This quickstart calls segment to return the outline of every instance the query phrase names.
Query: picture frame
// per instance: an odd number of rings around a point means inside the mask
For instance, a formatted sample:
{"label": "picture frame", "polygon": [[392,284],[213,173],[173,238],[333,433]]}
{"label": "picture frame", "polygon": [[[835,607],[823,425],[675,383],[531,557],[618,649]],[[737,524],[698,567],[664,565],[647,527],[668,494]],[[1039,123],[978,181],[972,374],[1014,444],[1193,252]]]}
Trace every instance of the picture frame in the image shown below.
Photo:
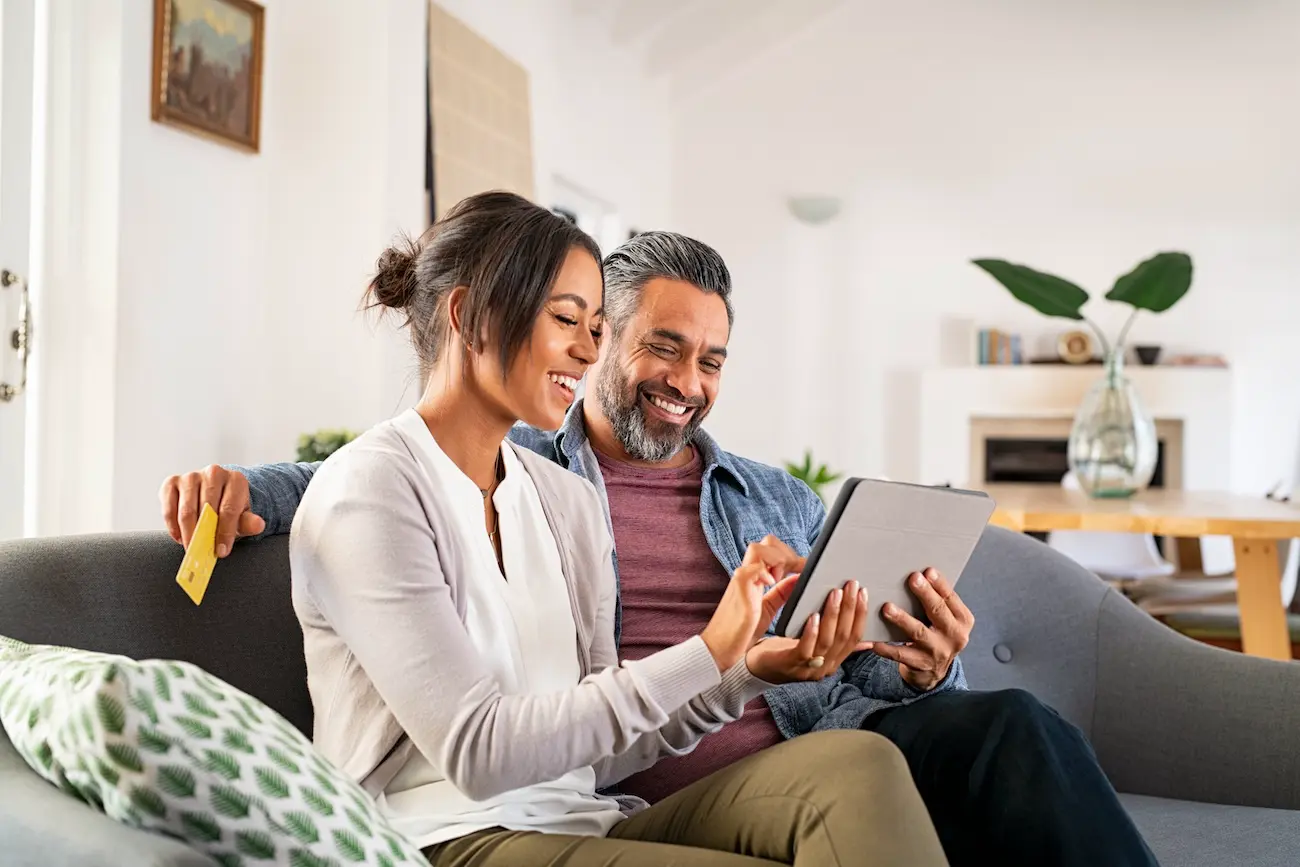
{"label": "picture frame", "polygon": [[154,0],[154,26],[151,119],[253,153],[259,152],[262,79],[264,47],[264,7],[253,0]]}

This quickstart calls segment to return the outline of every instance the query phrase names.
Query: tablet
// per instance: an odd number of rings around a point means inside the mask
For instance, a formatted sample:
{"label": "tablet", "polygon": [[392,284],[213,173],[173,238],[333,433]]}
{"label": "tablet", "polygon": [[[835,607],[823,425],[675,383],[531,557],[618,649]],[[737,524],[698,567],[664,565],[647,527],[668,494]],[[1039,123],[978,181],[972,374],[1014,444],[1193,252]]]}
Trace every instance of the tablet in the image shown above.
{"label": "tablet", "polygon": [[908,575],[933,567],[955,586],[994,509],[993,499],[983,492],[850,477],[843,486],[811,552],[796,587],[777,621],[777,634],[798,638],[811,614],[821,611],[830,592],[854,579],[867,589],[870,609],[863,641],[907,641],[907,637],[881,614],[882,606],[889,601],[928,624],[925,612],[907,584]]}

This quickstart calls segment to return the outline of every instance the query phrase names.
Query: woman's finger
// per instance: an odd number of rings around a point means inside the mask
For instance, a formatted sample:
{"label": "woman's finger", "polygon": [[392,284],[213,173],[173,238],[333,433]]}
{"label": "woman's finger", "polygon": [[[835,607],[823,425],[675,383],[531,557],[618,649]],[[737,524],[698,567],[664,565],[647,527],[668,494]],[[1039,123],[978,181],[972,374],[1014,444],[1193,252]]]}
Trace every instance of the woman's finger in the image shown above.
{"label": "woman's finger", "polygon": [[765,633],[781,609],[785,605],[798,581],[797,576],[790,576],[776,583],[763,597],[760,618],[756,628],[756,636],[760,636]]}
{"label": "woman's finger", "polygon": [[809,618],[802,633],[797,647],[798,659],[804,661],[811,659],[816,656],[815,649],[819,637],[821,624],[821,616],[817,613],[813,613]]}
{"label": "woman's finger", "polygon": [[843,589],[843,595],[841,605],[841,611],[837,627],[835,639],[836,649],[845,648],[857,640],[853,631],[860,604],[860,589],[857,581],[848,581]]}
{"label": "woman's finger", "polygon": [[736,579],[747,585],[772,586],[775,582],[768,570],[762,564],[752,563],[741,567],[735,574]]}
{"label": "woman's finger", "polygon": [[840,614],[843,598],[843,589],[837,588],[829,594],[823,609],[821,628],[814,655],[824,657],[828,656],[835,643],[835,639],[839,623]]}
{"label": "woman's finger", "polygon": [[786,544],[774,536],[769,535],[759,542],[751,543],[747,548],[743,564],[761,563],[766,567],[778,573],[778,577],[783,577],[789,573],[802,571],[806,559],[799,556]]}
{"label": "woman's finger", "polygon": [[869,608],[867,588],[860,588],[858,592],[858,599],[850,629],[844,643],[838,651],[841,662],[853,653],[870,648],[870,643],[862,641],[862,637],[865,633]]}

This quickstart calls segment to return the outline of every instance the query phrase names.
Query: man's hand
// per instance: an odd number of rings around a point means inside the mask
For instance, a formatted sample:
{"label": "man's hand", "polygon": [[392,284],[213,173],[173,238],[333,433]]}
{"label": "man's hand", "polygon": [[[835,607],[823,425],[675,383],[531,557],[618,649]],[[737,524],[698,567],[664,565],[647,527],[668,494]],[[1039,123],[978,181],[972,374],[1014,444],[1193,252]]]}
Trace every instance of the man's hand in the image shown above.
{"label": "man's hand", "polygon": [[878,655],[896,661],[903,679],[917,689],[928,692],[946,678],[953,659],[967,646],[975,618],[943,576],[932,568],[909,576],[909,587],[922,603],[932,625],[928,627],[911,615],[891,604],[885,604],[883,614],[887,619],[902,629],[910,640],[904,646],[877,642],[869,648]]}
{"label": "man's hand", "polygon": [[163,484],[159,493],[163,517],[171,537],[183,546],[188,547],[204,505],[209,504],[218,512],[218,527],[216,535],[216,553],[219,558],[227,556],[236,538],[259,534],[265,530],[265,521],[251,512],[249,486],[246,478],[240,473],[212,465],[203,470],[168,478]]}
{"label": "man's hand", "polygon": [[[799,639],[776,637],[765,638],[748,651],[745,663],[753,675],[770,683],[819,680],[836,672],[848,655],[871,646],[860,641],[865,629],[868,606],[866,591],[852,581],[830,594],[821,613],[810,616]],[[794,585],[792,581],[785,593],[787,598]]]}

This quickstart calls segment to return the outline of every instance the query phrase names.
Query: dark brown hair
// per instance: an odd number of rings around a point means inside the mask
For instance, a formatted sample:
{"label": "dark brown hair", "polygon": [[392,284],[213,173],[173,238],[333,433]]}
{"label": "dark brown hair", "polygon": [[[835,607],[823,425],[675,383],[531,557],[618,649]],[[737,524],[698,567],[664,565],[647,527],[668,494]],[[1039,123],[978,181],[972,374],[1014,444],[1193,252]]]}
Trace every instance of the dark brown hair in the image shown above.
{"label": "dark brown hair", "polygon": [[494,191],[473,195],[456,204],[416,242],[406,236],[379,256],[376,273],[366,292],[367,307],[379,306],[403,312],[419,359],[422,379],[441,356],[449,330],[448,296],[459,285],[468,289],[460,310],[461,329],[467,346],[496,343],[503,372],[508,371],[515,356],[528,341],[568,253],[575,248],[587,251],[598,264],[602,257],[594,239],[567,220],[511,192]]}

